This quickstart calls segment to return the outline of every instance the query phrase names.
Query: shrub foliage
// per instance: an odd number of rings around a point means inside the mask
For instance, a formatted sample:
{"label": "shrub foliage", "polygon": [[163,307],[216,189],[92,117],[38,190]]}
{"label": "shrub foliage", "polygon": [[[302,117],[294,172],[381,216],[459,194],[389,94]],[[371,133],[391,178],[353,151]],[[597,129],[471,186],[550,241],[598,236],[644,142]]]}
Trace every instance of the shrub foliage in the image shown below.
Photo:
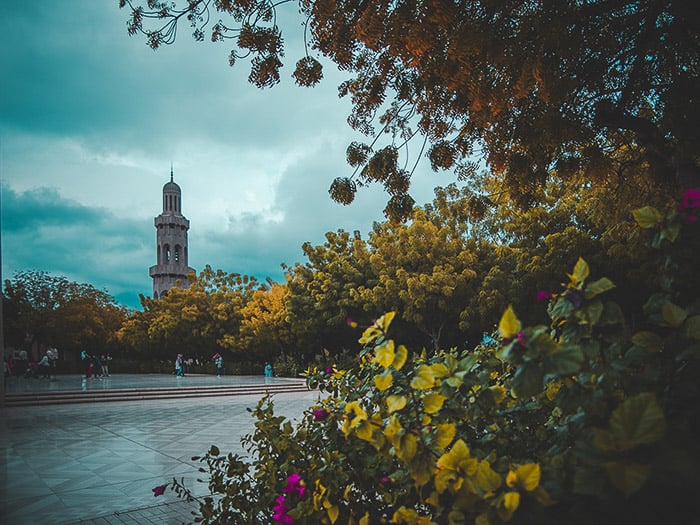
{"label": "shrub foliage", "polygon": [[[263,398],[254,411],[255,432],[243,439],[249,456],[224,455],[215,445],[200,459],[212,495],[201,500],[199,521],[206,523],[264,524],[275,523],[401,524],[592,523],[654,523],[672,518],[675,523],[695,523],[694,496],[700,487],[697,468],[700,463],[698,389],[700,346],[700,306],[695,279],[680,271],[698,251],[698,222],[681,207],[665,213],[646,207],[634,213],[638,226],[650,231],[658,250],[659,285],[641,309],[645,319],[629,319],[632,314],[607,297],[616,284],[604,276],[594,278],[586,261],[580,258],[558,291],[541,293],[548,301],[549,325],[523,326],[512,306],[503,313],[496,333],[471,350],[452,349],[429,353],[412,349],[392,337],[393,312],[388,312],[364,330],[359,341],[363,346],[353,366],[340,370],[331,364],[306,370],[308,385],[321,391],[318,401],[294,423],[274,413],[273,398]],[[173,480],[172,487],[181,497],[192,497],[181,481]]]}

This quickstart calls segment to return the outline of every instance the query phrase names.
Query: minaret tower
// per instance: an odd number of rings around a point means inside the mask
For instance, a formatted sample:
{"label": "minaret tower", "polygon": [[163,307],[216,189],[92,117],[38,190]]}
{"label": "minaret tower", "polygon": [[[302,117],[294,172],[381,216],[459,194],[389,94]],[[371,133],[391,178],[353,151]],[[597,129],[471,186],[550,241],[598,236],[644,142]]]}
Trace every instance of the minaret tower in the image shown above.
{"label": "minaret tower", "polygon": [[154,299],[161,299],[179,280],[183,287],[189,287],[188,274],[196,271],[188,266],[188,240],[189,220],[184,217],[181,212],[181,188],[173,181],[173,170],[171,166],[170,181],[163,186],[163,212],[154,219],[157,235],[157,264],[149,268],[149,273],[153,280],[153,295]]}

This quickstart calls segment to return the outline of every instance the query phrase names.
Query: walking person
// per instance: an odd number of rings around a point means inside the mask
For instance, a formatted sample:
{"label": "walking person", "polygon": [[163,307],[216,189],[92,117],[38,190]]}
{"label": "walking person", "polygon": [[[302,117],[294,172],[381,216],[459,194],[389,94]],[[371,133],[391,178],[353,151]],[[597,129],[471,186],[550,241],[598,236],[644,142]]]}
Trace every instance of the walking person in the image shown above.
{"label": "walking person", "polygon": [[109,377],[109,363],[112,359],[109,353],[105,354],[107,355],[102,355],[101,358],[101,372],[103,377]]}
{"label": "walking person", "polygon": [[184,376],[183,361],[183,355],[178,353],[175,362],[175,376],[180,377]]}
{"label": "walking person", "polygon": [[89,354],[83,349],[80,354],[81,361],[86,380],[91,376],[91,360]]}
{"label": "walking person", "polygon": [[216,353],[214,357],[214,362],[216,369],[216,373],[217,377],[221,377],[224,371],[224,360],[222,356],[218,353]]}
{"label": "walking person", "polygon": [[50,366],[49,357],[46,352],[38,363],[36,369],[37,367],[36,378],[40,375],[44,378],[50,379]]}

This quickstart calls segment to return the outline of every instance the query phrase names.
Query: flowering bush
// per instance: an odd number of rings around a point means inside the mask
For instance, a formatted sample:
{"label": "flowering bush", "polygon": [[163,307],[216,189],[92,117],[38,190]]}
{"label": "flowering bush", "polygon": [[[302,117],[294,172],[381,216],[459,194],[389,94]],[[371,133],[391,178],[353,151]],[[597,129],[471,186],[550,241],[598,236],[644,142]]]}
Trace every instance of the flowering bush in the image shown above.
{"label": "flowering bush", "polygon": [[[388,312],[363,332],[356,366],[341,370],[326,366],[306,370],[308,385],[323,389],[317,404],[309,408],[296,425],[274,413],[273,398],[263,398],[253,413],[257,421],[254,433],[242,440],[250,456],[222,455],[215,445],[200,459],[212,494],[199,503],[202,523],[253,524],[279,523],[365,525],[383,523],[416,525],[445,524],[654,523],[673,519],[675,523],[696,523],[694,497],[700,488],[700,446],[697,437],[700,430],[700,303],[697,288],[689,292],[678,278],[673,242],[682,238],[683,229],[698,227],[676,210],[665,216],[645,208],[634,213],[640,226],[655,229],[654,244],[662,248],[657,291],[641,309],[644,318],[634,318],[611,299],[616,285],[605,277],[591,279],[589,264],[580,258],[559,291],[537,297],[548,302],[549,325],[523,326],[513,308],[506,309],[498,325],[498,343],[465,350],[451,349],[429,355],[393,340],[390,332],[395,313]],[[191,495],[181,482],[173,481],[173,487],[183,498]],[[691,254],[697,247],[697,232],[689,232]],[[689,246],[681,242],[680,256],[687,252]]]}

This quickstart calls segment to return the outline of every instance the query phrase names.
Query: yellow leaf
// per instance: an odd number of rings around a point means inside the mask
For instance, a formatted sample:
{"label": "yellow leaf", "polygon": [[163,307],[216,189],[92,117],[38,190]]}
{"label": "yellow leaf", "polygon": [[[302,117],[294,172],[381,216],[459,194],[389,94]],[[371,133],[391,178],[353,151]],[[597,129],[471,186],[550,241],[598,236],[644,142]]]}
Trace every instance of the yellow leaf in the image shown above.
{"label": "yellow leaf", "polygon": [[500,386],[496,385],[489,388],[493,395],[493,399],[496,405],[498,405],[505,399],[506,393],[505,387]]}
{"label": "yellow leaf", "polygon": [[450,370],[445,364],[441,363],[435,363],[431,365],[430,364],[430,368],[433,372],[436,378],[443,378],[450,375]]}
{"label": "yellow leaf", "polygon": [[520,494],[517,492],[509,492],[504,495],[504,506],[506,510],[510,513],[514,512],[519,507],[520,501]]}
{"label": "yellow leaf", "polygon": [[501,337],[507,339],[512,339],[520,330],[521,324],[516,315],[511,305],[510,304],[500,319],[498,330]]}
{"label": "yellow leaf", "polygon": [[345,408],[346,413],[353,413],[355,416],[350,423],[350,426],[353,428],[363,421],[367,419],[367,414],[361,406],[358,401],[354,401],[347,404]]}
{"label": "yellow leaf", "polygon": [[386,398],[387,407],[390,414],[394,412],[398,411],[402,409],[406,406],[407,402],[407,398],[404,396],[395,395],[391,395]]}
{"label": "yellow leaf", "polygon": [[386,334],[392,321],[395,316],[396,312],[392,311],[388,312],[378,319],[375,324]]}
{"label": "yellow leaf", "polygon": [[516,471],[519,486],[529,492],[533,491],[539,484],[541,472],[539,464],[533,463],[535,464],[527,464],[519,466]]}
{"label": "yellow leaf", "polygon": [[436,443],[441,449],[445,449],[451,443],[454,438],[456,434],[456,425],[453,423],[444,423],[437,426],[437,432]]}
{"label": "yellow leaf", "polygon": [[430,366],[426,365],[420,365],[417,370],[415,375],[411,382],[411,388],[418,390],[429,389],[433,387],[435,383],[435,373]]}
{"label": "yellow leaf", "polygon": [[444,402],[447,398],[445,396],[435,393],[430,393],[423,397],[424,411],[429,414],[436,414],[442,407]]}
{"label": "yellow leaf", "polygon": [[653,228],[662,221],[661,213],[655,208],[651,206],[647,206],[631,211],[635,220],[641,228]]}
{"label": "yellow leaf", "polygon": [[412,434],[405,434],[400,438],[398,446],[396,444],[395,446],[397,450],[397,457],[406,462],[411,461],[415,456],[417,452],[417,441],[416,437]]}
{"label": "yellow leaf", "polygon": [[663,318],[669,326],[676,328],[682,325],[685,320],[687,316],[687,311],[684,309],[668,301],[662,305],[661,311]]}
{"label": "yellow leaf", "polygon": [[364,516],[359,520],[358,525],[370,525],[370,520],[369,522],[370,517],[368,512],[366,512]]}
{"label": "yellow leaf", "polygon": [[444,469],[438,471],[434,478],[434,482],[437,492],[441,494],[445,492],[448,488],[452,487],[455,491],[458,490],[463,482],[463,478],[458,475],[457,471],[449,469]]}
{"label": "yellow leaf", "polygon": [[387,340],[382,343],[375,348],[375,356],[373,362],[377,363],[386,369],[392,364],[394,360],[395,354],[394,350],[395,344],[393,340]]}
{"label": "yellow leaf", "polygon": [[355,433],[357,437],[365,441],[373,442],[374,426],[367,421],[361,421],[355,428]]}
{"label": "yellow leaf", "polygon": [[548,400],[553,402],[562,385],[558,381],[553,381],[548,383],[546,387],[545,394]]}
{"label": "yellow leaf", "polygon": [[330,505],[326,507],[328,516],[331,522],[331,524],[333,524],[337,521],[339,514],[339,509],[337,505]]}
{"label": "yellow leaf", "polygon": [[362,336],[359,340],[359,344],[366,345],[374,341],[378,337],[383,333],[378,328],[374,326],[370,326],[364,331]]}
{"label": "yellow leaf", "polygon": [[478,460],[470,456],[469,448],[463,440],[459,439],[455,443],[451,449],[440,457],[437,462],[437,466],[442,469],[458,471],[470,476],[475,473],[478,465]]}
{"label": "yellow leaf", "polygon": [[389,440],[393,442],[395,437],[400,434],[403,428],[400,422],[396,416],[392,415],[389,419],[388,423],[384,430],[384,434]]}
{"label": "yellow leaf", "polygon": [[509,488],[513,488],[517,486],[517,474],[511,470],[510,469],[506,477],[506,484]]}
{"label": "yellow leaf", "polygon": [[393,375],[390,370],[385,370],[385,372],[381,374],[374,377],[375,387],[380,391],[384,391],[392,385],[393,381]]}
{"label": "yellow leaf", "polygon": [[395,355],[394,360],[392,364],[395,370],[400,370],[404,365],[407,359],[408,353],[407,348],[403,345],[399,345]]}
{"label": "yellow leaf", "polygon": [[478,466],[476,476],[476,481],[479,488],[485,493],[492,493],[500,487],[502,482],[501,476],[490,467],[490,463],[486,460],[482,460]]}
{"label": "yellow leaf", "polygon": [[577,287],[584,282],[589,275],[590,271],[588,265],[585,260],[579,257],[575,266],[572,274],[567,274],[570,279],[572,287]]}

